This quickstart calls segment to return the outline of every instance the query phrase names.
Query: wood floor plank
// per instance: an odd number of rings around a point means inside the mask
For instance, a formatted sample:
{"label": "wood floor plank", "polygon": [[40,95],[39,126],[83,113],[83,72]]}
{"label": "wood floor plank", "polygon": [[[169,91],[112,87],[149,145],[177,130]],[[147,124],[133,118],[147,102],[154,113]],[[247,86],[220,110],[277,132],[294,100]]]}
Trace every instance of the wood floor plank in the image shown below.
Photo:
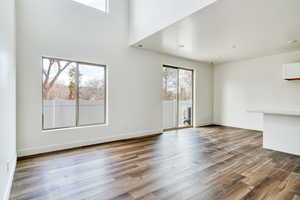
{"label": "wood floor plank", "polygon": [[11,199],[18,200],[79,200],[83,199],[94,200],[212,200],[256,199],[281,200],[300,200],[300,157],[288,154],[262,149],[262,133],[257,131],[219,126],[209,126],[201,128],[185,129],[167,132],[162,135],[84,147],[25,158],[18,160],[11,193]]}

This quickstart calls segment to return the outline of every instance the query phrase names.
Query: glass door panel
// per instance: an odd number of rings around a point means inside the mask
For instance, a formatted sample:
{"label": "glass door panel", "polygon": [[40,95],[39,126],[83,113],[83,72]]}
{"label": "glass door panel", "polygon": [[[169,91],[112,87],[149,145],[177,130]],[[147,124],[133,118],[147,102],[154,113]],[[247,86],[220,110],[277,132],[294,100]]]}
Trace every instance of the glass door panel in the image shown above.
{"label": "glass door panel", "polygon": [[163,87],[162,91],[163,95],[163,125],[164,129],[176,128],[178,125],[177,111],[178,109],[178,97],[177,99],[178,93],[178,73],[177,69],[168,67],[163,67]]}
{"label": "glass door panel", "polygon": [[179,69],[179,81],[178,108],[178,117],[179,127],[185,127],[192,126],[193,110],[193,71]]}

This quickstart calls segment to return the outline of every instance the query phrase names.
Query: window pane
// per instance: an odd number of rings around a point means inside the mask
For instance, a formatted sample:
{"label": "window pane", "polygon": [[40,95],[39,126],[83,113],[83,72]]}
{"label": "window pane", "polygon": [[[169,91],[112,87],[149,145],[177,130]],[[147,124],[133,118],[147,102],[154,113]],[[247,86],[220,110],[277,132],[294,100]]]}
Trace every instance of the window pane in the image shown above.
{"label": "window pane", "polygon": [[173,128],[177,127],[177,80],[178,78],[177,69],[167,67],[163,67],[163,92],[162,90],[163,96],[163,128],[166,129]]}
{"label": "window pane", "polygon": [[95,8],[104,12],[108,12],[108,0],[72,0],[74,1],[85,5],[91,7]]}
{"label": "window pane", "polygon": [[105,123],[105,117],[106,113],[105,108],[105,68],[100,66],[81,64],[79,64],[79,118],[78,125],[84,125],[101,124]]}
{"label": "window pane", "polygon": [[179,70],[179,111],[178,109],[179,115],[178,114],[179,120],[179,127],[189,126],[192,125],[192,121],[193,109],[192,111],[193,105],[193,72],[188,70]]}
{"label": "window pane", "polygon": [[64,61],[53,59],[43,58],[43,129],[50,129],[57,128],[72,127],[76,125],[76,64],[72,62]]}

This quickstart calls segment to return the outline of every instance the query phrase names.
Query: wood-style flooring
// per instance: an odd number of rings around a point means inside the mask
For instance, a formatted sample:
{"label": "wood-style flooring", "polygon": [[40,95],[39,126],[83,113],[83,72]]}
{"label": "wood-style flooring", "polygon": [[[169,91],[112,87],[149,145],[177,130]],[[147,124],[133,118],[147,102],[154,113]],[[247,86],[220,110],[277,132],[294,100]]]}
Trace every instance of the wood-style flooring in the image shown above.
{"label": "wood-style flooring", "polygon": [[163,199],[178,200],[220,200],[251,199],[284,200],[300,200],[300,157],[278,152],[262,149],[262,132],[218,126],[207,127],[174,131],[157,136],[110,143],[37,156],[32,158],[23,159],[18,161],[10,199],[58,200],[76,200],[80,199],[97,200],[159,200]]}

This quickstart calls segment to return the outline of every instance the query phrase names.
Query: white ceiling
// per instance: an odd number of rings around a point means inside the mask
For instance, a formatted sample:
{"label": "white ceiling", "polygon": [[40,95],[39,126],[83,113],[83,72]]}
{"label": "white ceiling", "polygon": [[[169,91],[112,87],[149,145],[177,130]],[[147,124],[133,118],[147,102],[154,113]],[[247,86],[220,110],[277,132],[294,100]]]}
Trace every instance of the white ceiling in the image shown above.
{"label": "white ceiling", "polygon": [[[143,40],[139,44],[143,44],[143,48],[190,59],[209,62],[216,62],[218,63],[281,53],[300,49],[300,0],[219,0],[215,3],[157,33]],[[299,40],[295,43],[288,43],[294,40]]]}

